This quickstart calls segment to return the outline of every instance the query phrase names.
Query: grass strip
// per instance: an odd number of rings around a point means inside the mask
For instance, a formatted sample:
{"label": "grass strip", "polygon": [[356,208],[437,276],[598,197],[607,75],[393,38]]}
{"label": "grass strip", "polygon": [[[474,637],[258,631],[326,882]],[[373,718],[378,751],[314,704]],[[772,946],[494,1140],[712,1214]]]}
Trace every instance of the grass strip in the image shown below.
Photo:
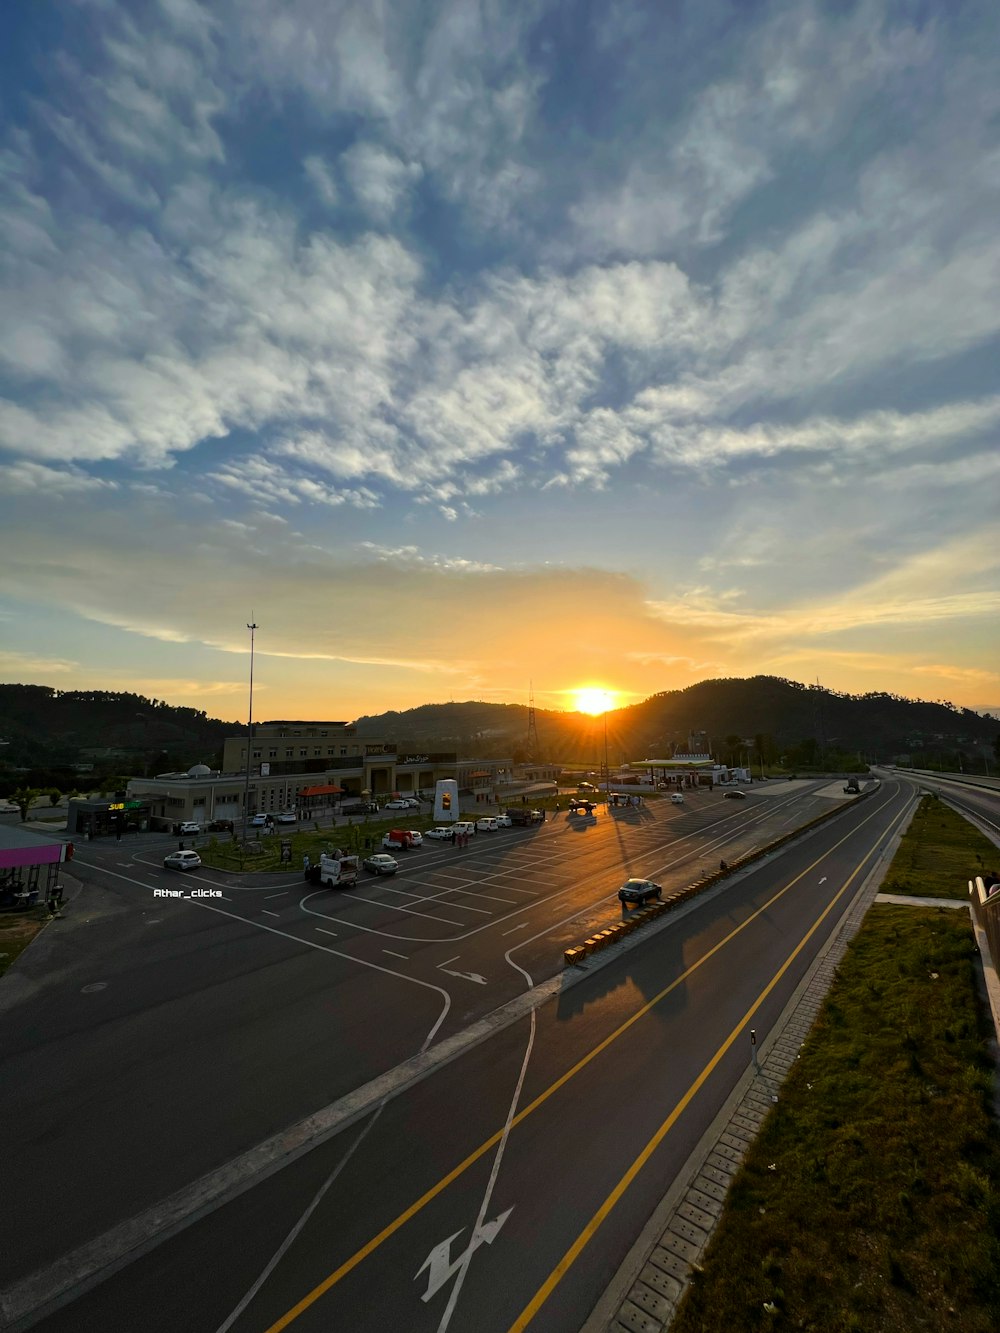
{"label": "grass strip", "polygon": [[[875,904],[848,950],[818,1020],[729,1193],[726,1209],[671,1327],[671,1333],[787,1327],[829,1333],[955,1328],[967,1333],[995,1333],[1000,1317],[1000,1131],[990,1109],[995,1074],[989,1043],[993,1031],[977,988],[977,957],[968,915],[952,909]],[[926,894],[928,868],[946,863],[955,868],[944,885],[950,897],[964,897],[975,863],[978,832],[939,802],[925,799],[889,870],[907,876],[908,893]]]}

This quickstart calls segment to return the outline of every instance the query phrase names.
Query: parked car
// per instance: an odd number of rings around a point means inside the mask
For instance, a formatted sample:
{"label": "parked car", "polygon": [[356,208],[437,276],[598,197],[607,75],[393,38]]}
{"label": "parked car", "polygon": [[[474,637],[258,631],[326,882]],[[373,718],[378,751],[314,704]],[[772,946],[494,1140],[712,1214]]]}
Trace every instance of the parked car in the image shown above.
{"label": "parked car", "polygon": [[234,827],[233,821],[228,819],[217,819],[210,822],[207,826],[208,831],[213,832],[232,832]]}
{"label": "parked car", "polygon": [[634,878],[629,878],[618,892],[618,897],[621,902],[635,902],[644,903],[651,900],[660,900],[662,893],[662,886],[648,879]]}
{"label": "parked car", "polygon": [[582,782],[578,784],[577,791],[585,793],[598,791],[598,789],[595,785],[588,782]]}
{"label": "parked car", "polygon": [[192,850],[179,850],[165,855],[163,863],[165,868],[180,870],[191,870],[200,867],[202,863],[200,856]]}
{"label": "parked car", "polygon": [[497,831],[498,827],[497,821],[495,817],[481,817],[476,820],[476,831]]}
{"label": "parked car", "polygon": [[729,790],[724,793],[724,799],[733,799],[742,800],[746,798],[746,794],[742,791],[737,789]]}
{"label": "parked car", "polygon": [[499,828],[512,828],[512,821],[510,817],[504,813],[496,817],[496,823]]}
{"label": "parked car", "polygon": [[180,835],[188,835],[199,834],[201,831],[201,826],[198,822],[192,821],[185,821],[180,824],[178,831]]}
{"label": "parked car", "polygon": [[420,801],[414,797],[403,797],[405,798],[400,798],[403,802],[406,808],[413,809],[420,809]]}
{"label": "parked car", "polygon": [[276,822],[280,824],[293,824],[297,823],[297,815],[293,812],[281,812],[276,817]]}
{"label": "parked car", "polygon": [[340,807],[340,813],[346,815],[373,813],[377,813],[379,808],[377,803],[360,801],[344,804]]}
{"label": "parked car", "polygon": [[251,827],[265,827],[268,823],[272,822],[270,814],[265,813],[254,814],[250,822]]}
{"label": "parked car", "polygon": [[684,798],[682,794],[678,792],[671,793],[670,799],[671,803],[678,804],[684,804]]}
{"label": "parked car", "polygon": [[418,831],[401,829],[391,829],[383,837],[381,844],[383,848],[388,850],[399,849],[404,850],[408,848],[417,847],[422,844],[422,836]]}
{"label": "parked car", "polygon": [[408,802],[402,799],[394,799],[385,803],[384,809],[389,810],[401,810],[410,808]]}
{"label": "parked car", "polygon": [[449,827],[439,826],[426,831],[423,836],[428,839],[445,840],[450,840],[454,837],[453,829]]}
{"label": "parked car", "polygon": [[385,853],[377,853],[364,859],[363,864],[364,868],[378,875],[394,874],[398,869],[398,863],[393,857]]}

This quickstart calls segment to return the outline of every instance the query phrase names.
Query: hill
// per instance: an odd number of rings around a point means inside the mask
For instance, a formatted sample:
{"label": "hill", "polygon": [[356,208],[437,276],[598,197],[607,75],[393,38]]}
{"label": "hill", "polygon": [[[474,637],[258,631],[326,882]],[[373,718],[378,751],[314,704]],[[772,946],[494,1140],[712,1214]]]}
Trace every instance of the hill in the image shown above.
{"label": "hill", "polygon": [[[719,758],[785,759],[791,767],[823,763],[850,767],[860,756],[890,760],[909,754],[916,765],[983,767],[985,753],[992,756],[1000,728],[999,720],[943,701],[912,700],[884,692],[848,695],[772,676],[706,680],[681,690],[666,691],[607,715],[608,753],[612,763],[664,756],[705,744]],[[54,769],[90,762],[96,771],[155,772],[201,762],[219,766],[223,740],[246,724],[209,718],[205,712],[130,693],[60,690],[40,685],[0,684],[0,766]],[[394,739],[401,749],[457,751],[463,757],[528,759],[528,707],[469,701],[433,704],[355,719],[358,736]],[[604,760],[605,718],[536,709],[537,759],[594,768]]]}
{"label": "hill", "polygon": [[0,686],[0,760],[6,768],[57,769],[92,761],[96,771],[135,767],[134,760],[141,757],[161,768],[205,762],[219,764],[223,740],[239,725],[208,718],[203,710],[172,706],[163,701],[131,693],[96,691],[63,691],[42,685],[4,684]]}
{"label": "hill", "polygon": [[[786,755],[792,763],[809,764],[828,752],[891,759],[904,754],[954,763],[962,752],[974,761],[985,746],[992,750],[1000,728],[999,720],[941,701],[912,700],[884,692],[850,695],[771,676],[706,680],[681,690],[661,692],[635,705],[607,713],[609,759],[613,762],[665,756],[687,747],[689,738],[704,732],[709,749],[719,757],[736,756],[761,740],[766,761]],[[401,746],[456,748],[467,756],[527,758],[528,707],[471,702],[430,705],[356,719],[359,735],[394,737]],[[539,759],[592,765],[603,760],[604,718],[536,709]]]}

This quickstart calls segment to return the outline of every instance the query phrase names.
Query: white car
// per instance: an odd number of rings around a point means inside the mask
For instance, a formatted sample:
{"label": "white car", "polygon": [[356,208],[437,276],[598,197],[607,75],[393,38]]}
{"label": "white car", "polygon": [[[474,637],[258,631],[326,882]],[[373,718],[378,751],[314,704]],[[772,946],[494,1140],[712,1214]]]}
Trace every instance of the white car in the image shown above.
{"label": "white car", "polygon": [[682,794],[676,792],[671,794],[670,799],[671,803],[678,804],[684,804],[684,798]]}
{"label": "white car", "polygon": [[476,822],[476,831],[495,831],[499,828],[496,817],[480,817]]}
{"label": "white car", "polygon": [[401,810],[410,808],[408,801],[400,799],[395,799],[386,802],[383,808],[387,810]]}
{"label": "white car", "polygon": [[166,855],[163,862],[165,868],[181,870],[191,870],[200,867],[202,863],[200,856],[192,850],[179,850]]}
{"label": "white car", "polygon": [[496,823],[498,828],[512,828],[512,822],[509,816],[505,815],[500,815],[496,817]]}
{"label": "white car", "polygon": [[277,814],[276,818],[276,822],[280,824],[293,824],[297,823],[297,815],[293,812],[285,812]]}
{"label": "white car", "polygon": [[451,840],[453,836],[453,829],[449,827],[439,826],[426,831],[423,836],[428,839]]}
{"label": "white car", "polygon": [[271,817],[265,813],[256,813],[251,820],[251,827],[264,827],[271,821]]}
{"label": "white car", "polygon": [[194,821],[185,821],[180,824],[179,829],[179,834],[184,835],[192,835],[201,833],[201,827],[199,823]]}

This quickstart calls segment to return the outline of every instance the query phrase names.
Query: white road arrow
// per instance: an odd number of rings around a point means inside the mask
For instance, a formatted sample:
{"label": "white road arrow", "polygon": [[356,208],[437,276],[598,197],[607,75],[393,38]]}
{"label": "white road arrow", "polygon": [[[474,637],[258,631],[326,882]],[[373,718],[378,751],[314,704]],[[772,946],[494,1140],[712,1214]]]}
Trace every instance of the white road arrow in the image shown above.
{"label": "white road arrow", "polygon": [[481,984],[486,984],[486,978],[480,974],[459,972],[444,968],[438,969],[445,971],[447,975],[464,979]]}
{"label": "white road arrow", "polygon": [[450,1259],[450,1248],[453,1241],[462,1234],[461,1230],[435,1246],[416,1274],[415,1281],[424,1271],[429,1269],[428,1289],[420,1298],[426,1303],[456,1274],[463,1264],[483,1243],[491,1244],[514,1208],[510,1208],[491,1222],[487,1222],[474,1234],[469,1246],[454,1259]]}
{"label": "white road arrow", "polygon": [[447,975],[469,980],[481,984],[486,984],[486,978],[478,974],[450,970],[447,966],[448,963],[456,961],[459,956],[455,956],[442,964],[438,965],[438,970],[445,971]]}
{"label": "white road arrow", "polygon": [[819,883],[821,884],[827,881],[827,877],[825,876],[820,879]]}

